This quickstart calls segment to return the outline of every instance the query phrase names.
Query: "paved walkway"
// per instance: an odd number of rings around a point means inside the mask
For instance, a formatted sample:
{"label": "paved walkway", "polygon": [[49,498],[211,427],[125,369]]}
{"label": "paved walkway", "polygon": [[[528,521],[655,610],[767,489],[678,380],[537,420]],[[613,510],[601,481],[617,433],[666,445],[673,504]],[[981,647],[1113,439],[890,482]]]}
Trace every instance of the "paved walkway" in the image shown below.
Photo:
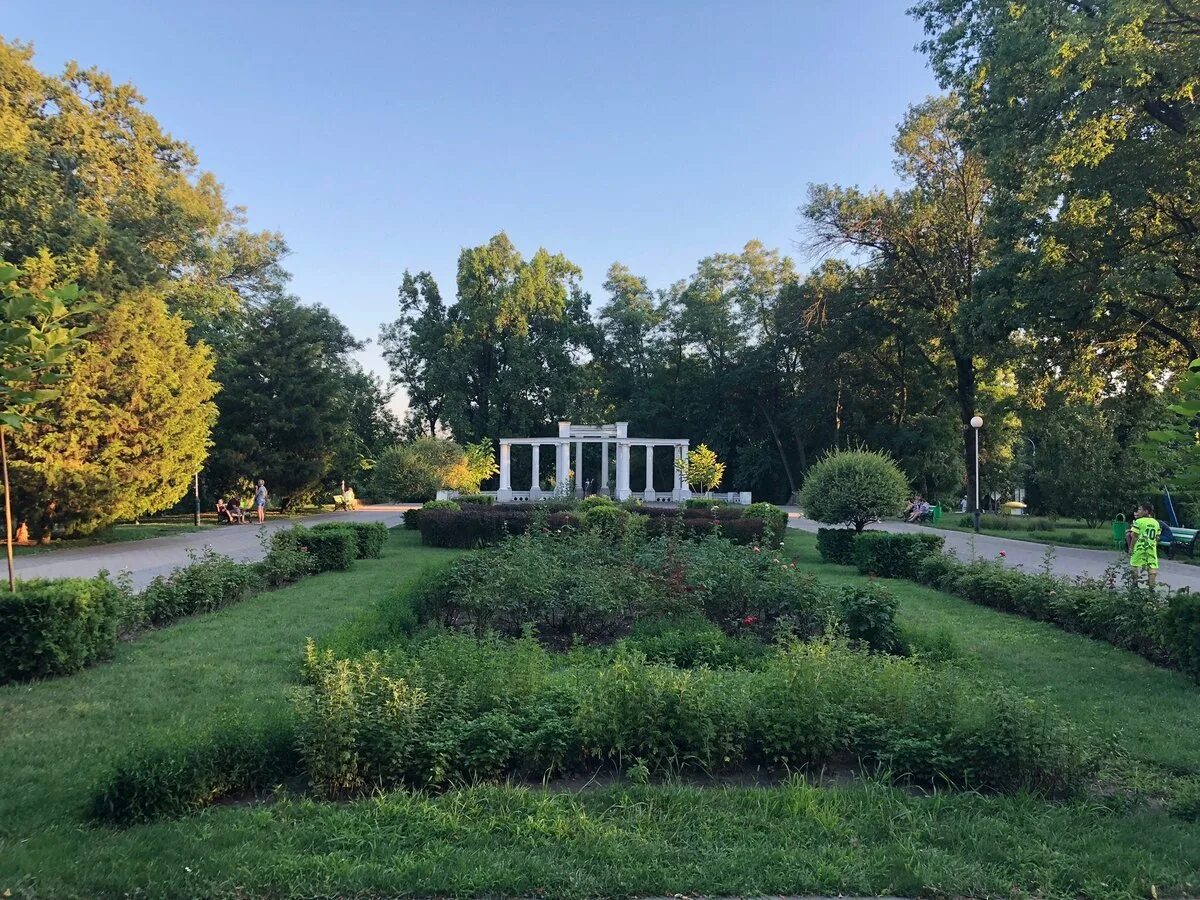
{"label": "paved walkway", "polygon": [[402,522],[404,506],[368,506],[352,512],[331,513],[296,519],[271,518],[263,528],[255,524],[224,526],[201,532],[58,551],[50,550],[41,553],[17,556],[15,565],[18,578],[92,577],[104,569],[115,575],[123,571],[130,572],[135,590],[143,588],[157,575],[170,573],[174,569],[189,562],[188,551],[199,551],[207,546],[238,561],[256,561],[264,555],[261,540],[262,529],[271,532],[297,524],[311,525],[323,522],[347,520],[371,522],[378,521],[391,527]]}
{"label": "paved walkway", "polygon": [[[946,549],[964,560],[975,557],[1002,561],[1005,565],[1023,568],[1027,571],[1040,571],[1045,563],[1048,545],[1039,543],[983,534],[977,536],[972,533],[912,525],[900,522],[885,522],[872,525],[871,529],[893,532],[914,532],[931,533],[944,537]],[[1054,546],[1051,564],[1053,572],[1061,576],[1072,578],[1082,575],[1101,577],[1107,568],[1115,564],[1127,566],[1127,557],[1124,552],[1061,546]],[[1168,560],[1160,558],[1160,583],[1176,589],[1186,587],[1200,593],[1200,567]],[[820,527],[827,527],[802,517],[792,509],[788,526],[813,533]]]}

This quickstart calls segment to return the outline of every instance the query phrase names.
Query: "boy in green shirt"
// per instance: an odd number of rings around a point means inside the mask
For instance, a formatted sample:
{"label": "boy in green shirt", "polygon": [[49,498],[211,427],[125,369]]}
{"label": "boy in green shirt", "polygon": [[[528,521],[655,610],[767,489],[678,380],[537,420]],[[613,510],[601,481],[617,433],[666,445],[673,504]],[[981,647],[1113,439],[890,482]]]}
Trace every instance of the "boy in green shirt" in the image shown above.
{"label": "boy in green shirt", "polygon": [[1126,537],[1127,548],[1130,553],[1130,560],[1136,584],[1139,577],[1139,570],[1146,569],[1148,585],[1153,588],[1156,582],[1158,567],[1157,549],[1161,531],[1161,527],[1148,503],[1139,504],[1137,517],[1131,525]]}

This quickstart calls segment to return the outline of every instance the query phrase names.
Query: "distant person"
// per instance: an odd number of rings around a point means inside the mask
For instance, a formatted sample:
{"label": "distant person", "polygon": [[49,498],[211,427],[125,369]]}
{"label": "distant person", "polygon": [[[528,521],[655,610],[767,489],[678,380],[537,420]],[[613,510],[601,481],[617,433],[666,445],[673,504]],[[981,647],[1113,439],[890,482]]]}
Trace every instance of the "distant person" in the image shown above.
{"label": "distant person", "polygon": [[965,495],[960,499],[959,510],[962,514],[968,512],[969,504],[968,499]]}
{"label": "distant person", "polygon": [[1148,586],[1154,588],[1159,567],[1157,553],[1159,541],[1162,533],[1160,523],[1153,513],[1152,507],[1147,503],[1141,503],[1137,510],[1137,516],[1127,532],[1126,539],[1127,548],[1130,554],[1130,562],[1134,575],[1135,585],[1140,579],[1140,571],[1144,569],[1146,573]]}
{"label": "distant person", "polygon": [[265,522],[265,510],[269,494],[263,479],[259,479],[255,490],[254,499],[254,503],[257,513],[258,522],[261,524]]}
{"label": "distant person", "polygon": [[229,503],[227,508],[231,524],[235,523],[242,524],[246,523],[246,513],[241,507],[238,499],[232,499]]}
{"label": "distant person", "polygon": [[218,517],[218,523],[225,521],[233,525],[234,519],[229,507],[224,498],[219,498],[216,504],[216,509]]}

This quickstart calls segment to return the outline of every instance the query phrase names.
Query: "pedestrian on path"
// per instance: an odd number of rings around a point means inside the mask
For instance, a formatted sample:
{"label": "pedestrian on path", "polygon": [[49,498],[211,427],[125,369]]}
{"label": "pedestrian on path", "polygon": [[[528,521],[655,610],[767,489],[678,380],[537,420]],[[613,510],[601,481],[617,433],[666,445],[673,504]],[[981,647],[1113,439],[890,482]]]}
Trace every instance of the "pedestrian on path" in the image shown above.
{"label": "pedestrian on path", "polygon": [[1135,585],[1140,579],[1140,571],[1144,569],[1146,573],[1148,586],[1153,588],[1156,582],[1159,567],[1157,551],[1161,533],[1161,527],[1149,503],[1143,503],[1138,506],[1137,515],[1126,536],[1126,542],[1130,555],[1130,562],[1133,572]]}
{"label": "pedestrian on path", "polygon": [[265,512],[268,496],[268,492],[263,479],[259,479],[257,485],[254,498],[258,521],[261,524],[265,522]]}

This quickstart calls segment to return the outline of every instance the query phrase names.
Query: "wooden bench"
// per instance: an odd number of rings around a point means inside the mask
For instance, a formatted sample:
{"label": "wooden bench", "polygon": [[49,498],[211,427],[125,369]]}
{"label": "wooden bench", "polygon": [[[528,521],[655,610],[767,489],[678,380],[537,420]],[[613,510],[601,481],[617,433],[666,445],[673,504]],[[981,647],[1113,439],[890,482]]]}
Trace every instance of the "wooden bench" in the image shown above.
{"label": "wooden bench", "polygon": [[1171,528],[1169,532],[1171,538],[1167,539],[1168,532],[1164,531],[1163,535],[1159,542],[1159,546],[1167,549],[1168,558],[1174,558],[1176,550],[1181,550],[1187,554],[1190,559],[1195,557],[1197,538],[1200,533],[1199,529],[1181,528]]}

